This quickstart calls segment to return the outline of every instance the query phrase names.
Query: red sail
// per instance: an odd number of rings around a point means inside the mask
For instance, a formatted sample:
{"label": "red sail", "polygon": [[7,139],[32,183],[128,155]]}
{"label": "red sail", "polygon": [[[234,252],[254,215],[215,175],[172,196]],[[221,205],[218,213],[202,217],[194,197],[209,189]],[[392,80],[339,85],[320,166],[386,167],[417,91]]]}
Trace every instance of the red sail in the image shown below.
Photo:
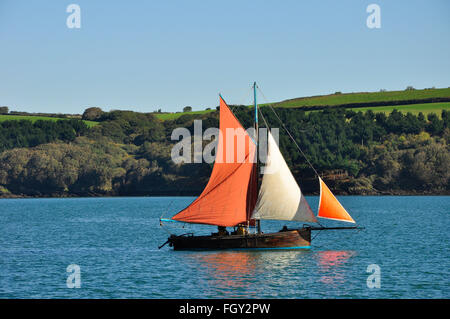
{"label": "red sail", "polygon": [[[255,176],[255,158],[256,146],[250,137],[233,114],[221,97],[220,100],[220,127],[219,140],[217,148],[216,160],[208,184],[199,197],[189,206],[174,216],[172,219],[185,222],[223,226],[234,226],[238,224],[247,222],[255,203],[256,180]],[[245,140],[245,146],[238,142],[238,139]],[[230,129],[234,129],[235,135],[229,135]],[[244,156],[242,156],[242,150],[244,150]]]}
{"label": "red sail", "polygon": [[356,223],[353,219],[333,194],[327,186],[319,176],[320,188],[320,193],[319,208],[318,217],[347,222]]}

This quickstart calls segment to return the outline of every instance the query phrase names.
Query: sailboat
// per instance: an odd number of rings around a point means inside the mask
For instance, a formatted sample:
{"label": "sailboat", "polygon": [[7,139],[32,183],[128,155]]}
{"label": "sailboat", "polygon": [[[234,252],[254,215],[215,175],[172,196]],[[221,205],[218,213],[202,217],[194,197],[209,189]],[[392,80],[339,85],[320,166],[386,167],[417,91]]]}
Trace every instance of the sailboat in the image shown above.
{"label": "sailboat", "polygon": [[[197,236],[192,233],[179,235],[171,234],[167,241],[160,248],[168,243],[174,250],[233,249],[311,249],[311,231],[316,230],[341,229],[359,229],[354,220],[333,194],[318,174],[320,189],[319,207],[317,217],[356,224],[352,226],[332,227],[324,227],[318,221],[289,168],[270,130],[268,130],[266,164],[264,168],[265,173],[259,178],[260,167],[258,159],[258,107],[256,97],[256,81],[253,85],[254,101],[254,114],[255,136],[250,136],[233,113],[220,94],[220,119],[219,138],[215,161],[209,181],[201,194],[187,207],[176,214],[170,219],[160,219],[161,226],[168,221],[219,226],[219,231],[210,235]],[[319,226],[304,224],[300,228],[290,229],[285,226],[278,232],[268,233],[261,232],[261,220],[279,220],[318,224]],[[230,137],[225,133],[227,129],[234,129],[245,141],[244,160],[237,160],[238,146],[234,136]],[[225,227],[233,227],[234,231],[229,233]]]}

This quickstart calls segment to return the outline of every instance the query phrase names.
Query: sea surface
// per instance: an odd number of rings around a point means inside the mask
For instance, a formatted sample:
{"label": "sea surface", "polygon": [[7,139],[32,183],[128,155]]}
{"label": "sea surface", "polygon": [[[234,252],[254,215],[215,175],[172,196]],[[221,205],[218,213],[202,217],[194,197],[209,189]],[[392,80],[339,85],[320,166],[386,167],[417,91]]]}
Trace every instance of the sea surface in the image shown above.
{"label": "sea surface", "polygon": [[[330,230],[313,233],[314,239],[310,250],[250,251],[174,251],[167,246],[158,249],[166,240],[169,233],[179,234],[193,231],[204,234],[216,231],[215,227],[167,223],[160,227],[159,217],[168,218],[191,202],[194,198],[174,197],[31,199],[0,199],[0,298],[450,298],[450,196],[344,196],[338,197],[363,230]],[[263,232],[277,231],[286,223],[270,221],[262,221]],[[307,197],[312,207],[317,207],[318,197]],[[322,221],[328,226],[339,223]],[[300,223],[288,223],[290,228]]]}

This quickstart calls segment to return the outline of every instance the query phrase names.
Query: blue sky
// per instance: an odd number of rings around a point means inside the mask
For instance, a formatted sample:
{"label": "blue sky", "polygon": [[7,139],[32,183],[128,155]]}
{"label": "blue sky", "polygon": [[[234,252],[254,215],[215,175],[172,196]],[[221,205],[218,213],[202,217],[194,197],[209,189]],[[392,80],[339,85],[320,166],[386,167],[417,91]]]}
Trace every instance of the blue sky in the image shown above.
{"label": "blue sky", "polygon": [[[98,106],[105,110],[116,109],[130,109],[143,112],[150,112],[160,108],[166,111],[178,111],[188,104],[198,110],[218,105],[218,95],[220,91],[228,103],[251,103],[250,86],[256,80],[269,101],[277,101],[296,97],[332,93],[336,91],[351,92],[405,89],[409,84],[417,88],[450,86],[450,1],[375,1],[195,1],[106,1],[96,0],[46,1],[0,0],[0,105],[8,105],[10,109],[33,112],[80,113],[87,107]],[[373,2],[381,7],[381,29],[370,29],[366,26],[367,6]],[[66,7],[73,2],[81,7],[81,29],[68,29]]]}

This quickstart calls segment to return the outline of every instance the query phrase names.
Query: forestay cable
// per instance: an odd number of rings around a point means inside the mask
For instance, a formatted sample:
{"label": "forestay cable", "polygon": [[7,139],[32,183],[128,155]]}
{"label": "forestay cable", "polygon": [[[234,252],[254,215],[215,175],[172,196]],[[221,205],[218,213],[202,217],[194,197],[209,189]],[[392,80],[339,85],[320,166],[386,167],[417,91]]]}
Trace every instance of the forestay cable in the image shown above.
{"label": "forestay cable", "polygon": [[319,178],[320,176],[309,160],[296,141],[282,121],[272,106],[271,103],[269,103],[267,99],[264,95],[260,88],[258,86],[258,89],[265,100],[266,100],[267,104],[275,115],[277,119],[278,119],[282,126],[289,136],[305,159],[308,164]]}

